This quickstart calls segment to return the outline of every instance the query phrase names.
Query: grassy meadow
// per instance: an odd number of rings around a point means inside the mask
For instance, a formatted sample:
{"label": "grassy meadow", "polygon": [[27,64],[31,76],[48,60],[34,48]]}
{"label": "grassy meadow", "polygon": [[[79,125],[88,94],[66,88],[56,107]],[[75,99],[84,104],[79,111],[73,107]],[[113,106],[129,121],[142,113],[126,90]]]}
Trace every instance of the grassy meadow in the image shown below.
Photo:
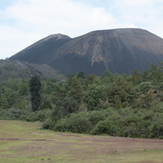
{"label": "grassy meadow", "polygon": [[68,133],[61,133],[48,130],[41,130],[41,123],[37,122],[32,122],[10,121],[0,120],[0,163],[46,163],[50,162],[59,163],[163,163],[163,140],[149,139],[119,138],[121,137],[110,137],[105,135],[101,136],[93,136],[80,134]]}

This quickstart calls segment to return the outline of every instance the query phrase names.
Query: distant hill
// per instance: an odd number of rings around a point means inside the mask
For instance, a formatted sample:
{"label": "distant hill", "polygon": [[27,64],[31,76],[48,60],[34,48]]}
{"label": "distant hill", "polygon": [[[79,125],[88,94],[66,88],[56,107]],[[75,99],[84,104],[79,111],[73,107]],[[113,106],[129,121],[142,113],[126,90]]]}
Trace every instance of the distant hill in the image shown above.
{"label": "distant hill", "polygon": [[43,79],[53,79],[51,78],[58,79],[63,79],[63,75],[59,73],[55,70],[47,65],[43,65],[31,64],[23,61],[13,60],[14,61],[6,60],[0,60],[0,80],[3,81],[7,80],[11,78],[13,79],[16,78],[26,79],[30,79],[30,77],[36,75]]}
{"label": "distant hill", "polygon": [[82,71],[87,75],[93,73],[97,75],[101,75],[105,70],[109,70],[113,73],[124,73],[129,74],[136,68],[143,72],[146,69],[154,62],[158,65],[163,59],[163,39],[145,30],[133,28],[127,29],[120,29],[106,30],[94,31],[84,35],[78,37],[73,39],[67,36],[60,34],[55,35],[51,35],[39,41],[9,58],[11,60],[15,59],[25,61],[32,63],[43,64],[47,64],[58,70],[64,74],[72,73],[76,73]]}

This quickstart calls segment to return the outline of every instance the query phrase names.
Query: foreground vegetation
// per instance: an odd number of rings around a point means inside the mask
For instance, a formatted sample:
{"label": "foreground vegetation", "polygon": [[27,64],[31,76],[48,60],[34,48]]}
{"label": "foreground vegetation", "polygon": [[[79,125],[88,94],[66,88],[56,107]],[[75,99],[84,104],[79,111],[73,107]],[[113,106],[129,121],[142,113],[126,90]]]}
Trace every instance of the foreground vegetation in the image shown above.
{"label": "foreground vegetation", "polygon": [[42,128],[46,129],[50,129],[55,131],[94,134],[107,134],[111,136],[136,137],[141,138],[163,138],[163,75],[162,66],[158,66],[153,63],[150,68],[142,73],[140,73],[137,69],[129,75],[124,74],[120,75],[105,71],[101,77],[96,76],[92,74],[86,77],[82,72],[77,73],[76,75],[70,74],[63,80],[44,80],[40,79],[36,76],[31,78],[31,80],[19,79],[10,79],[4,82],[0,81],[0,119],[32,121],[39,121],[43,122]]}
{"label": "foreground vegetation", "polygon": [[163,162],[163,140],[136,139],[102,136],[94,136],[78,134],[53,132],[49,130],[40,130],[40,123],[36,122],[7,121],[1,120],[0,121],[0,162],[7,163],[23,163],[21,162],[30,163],[55,162],[58,163],[122,163],[138,163],[142,162],[159,163]]}

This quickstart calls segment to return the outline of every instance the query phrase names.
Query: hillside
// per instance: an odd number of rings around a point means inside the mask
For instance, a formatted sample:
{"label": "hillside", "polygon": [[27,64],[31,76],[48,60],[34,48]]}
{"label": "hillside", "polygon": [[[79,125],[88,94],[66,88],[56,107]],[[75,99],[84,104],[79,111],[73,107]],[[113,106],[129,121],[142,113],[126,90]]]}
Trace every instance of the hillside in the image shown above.
{"label": "hillside", "polygon": [[71,39],[70,37],[61,34],[57,35],[53,35],[46,38],[32,45],[20,52],[12,56],[10,60],[16,59],[26,61],[32,63],[43,64],[45,63],[60,71],[61,73],[65,74],[72,73],[76,73],[82,71],[87,75],[93,73],[97,75],[101,75],[105,70],[109,70],[113,73],[123,73],[130,74],[137,67],[141,72],[148,68],[154,62],[158,65],[163,59],[163,39],[145,30],[132,28],[130,29],[120,29],[108,30],[94,31],[79,37]]}
{"label": "hillside", "polygon": [[43,79],[49,79],[53,78],[58,79],[62,79],[63,77],[63,75],[59,73],[55,70],[47,65],[43,64],[45,65],[31,64],[26,62],[15,60],[11,61],[7,60],[1,60],[0,63],[0,79],[1,81],[8,80],[10,78],[14,79],[17,78],[26,79],[30,79],[30,77],[36,75]]}

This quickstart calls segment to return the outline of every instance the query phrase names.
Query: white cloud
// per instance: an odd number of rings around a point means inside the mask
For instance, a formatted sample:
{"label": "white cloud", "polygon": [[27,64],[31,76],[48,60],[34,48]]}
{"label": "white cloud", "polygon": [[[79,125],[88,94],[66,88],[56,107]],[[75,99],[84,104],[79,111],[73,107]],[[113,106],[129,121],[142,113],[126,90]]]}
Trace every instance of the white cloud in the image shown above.
{"label": "white cloud", "polygon": [[135,25],[148,30],[157,34],[158,35],[163,37],[163,31],[159,29],[161,27],[162,29],[163,25],[163,1],[161,0],[138,0],[134,1],[128,0],[116,0],[114,5],[116,6],[115,10],[118,10],[120,14],[120,16],[119,20],[123,21],[124,22],[135,24]]}
{"label": "white cloud", "polygon": [[40,39],[50,34],[61,33],[69,35],[71,37],[75,37],[86,33],[94,30],[103,29],[107,29],[125,27],[139,27],[144,28],[161,36],[163,36],[162,27],[163,29],[163,19],[162,10],[163,4],[162,0],[139,0],[135,1],[127,0],[116,0],[112,2],[106,0],[102,1],[107,5],[103,5],[103,7],[95,7],[92,5],[87,5],[86,1],[78,0],[45,0],[15,0],[15,3],[5,9],[0,11],[0,36],[1,34],[0,42],[1,46],[0,51],[0,58],[8,57],[12,55],[21,50],[27,46]]}
{"label": "white cloud", "polygon": [[29,0],[22,3],[21,1],[17,4],[11,7],[6,10],[6,15],[11,18],[17,20],[20,24],[18,25],[24,27],[24,25],[33,31],[34,30],[38,31],[42,33],[46,33],[58,31],[59,32],[65,31],[72,36],[75,36],[92,29],[93,28],[97,28],[104,27],[109,28],[109,27],[117,24],[116,19],[110,14],[106,13],[105,9],[103,8],[96,8],[89,6],[87,6],[83,3],[76,3],[69,0],[62,0],[58,1],[48,0],[44,1],[36,0]]}
{"label": "white cloud", "polygon": [[40,39],[40,35],[39,35],[36,33],[28,32],[24,32],[17,29],[13,27],[9,27],[1,25],[0,26],[0,48],[0,59],[4,59],[12,55],[26,47],[38,40]]}

